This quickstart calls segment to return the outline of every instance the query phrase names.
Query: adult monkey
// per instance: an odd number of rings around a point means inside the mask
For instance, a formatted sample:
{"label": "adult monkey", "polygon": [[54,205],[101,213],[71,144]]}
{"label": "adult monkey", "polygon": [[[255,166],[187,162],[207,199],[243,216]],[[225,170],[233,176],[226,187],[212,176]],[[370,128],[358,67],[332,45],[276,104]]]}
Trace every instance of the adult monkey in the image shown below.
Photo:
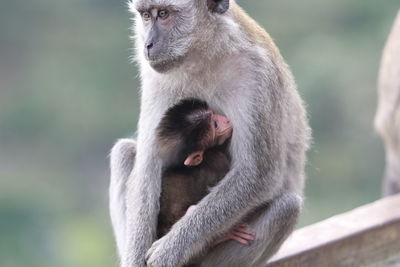
{"label": "adult monkey", "polygon": [[[111,175],[110,198],[111,215],[123,267],[145,266],[181,266],[202,251],[219,235],[228,230],[247,216],[250,228],[255,232],[256,240],[248,248],[232,241],[222,244],[206,256],[202,266],[262,266],[271,255],[276,251],[295,225],[301,207],[305,159],[309,136],[309,129],[303,104],[299,96],[291,73],[269,35],[232,0],[134,0],[129,5],[136,14],[136,38],[137,56],[140,67],[142,84],[141,97],[141,112],[139,120],[137,144],[132,140],[120,140],[111,151]],[[230,147],[232,159],[232,168],[222,181],[200,202],[195,210],[178,221],[167,235],[155,242],[161,180],[161,162],[154,145],[155,129],[165,111],[181,99],[190,97],[198,98],[208,102],[211,109],[230,118],[234,129]]]}

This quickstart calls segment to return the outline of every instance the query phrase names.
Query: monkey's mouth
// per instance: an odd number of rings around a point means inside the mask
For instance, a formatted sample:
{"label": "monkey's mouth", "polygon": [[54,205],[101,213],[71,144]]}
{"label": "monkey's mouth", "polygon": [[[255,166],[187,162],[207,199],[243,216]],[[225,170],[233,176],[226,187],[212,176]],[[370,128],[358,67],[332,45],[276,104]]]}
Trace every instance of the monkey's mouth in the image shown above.
{"label": "monkey's mouth", "polygon": [[168,63],[168,61],[166,60],[159,59],[155,57],[146,57],[147,60],[151,66],[160,66],[167,65]]}
{"label": "monkey's mouth", "polygon": [[146,54],[146,58],[151,67],[155,70],[159,72],[165,72],[180,65],[182,62],[183,57],[178,57],[167,60],[163,59],[162,58],[153,56],[154,57],[148,57]]}
{"label": "monkey's mouth", "polygon": [[230,138],[231,138],[233,132],[233,128],[231,127],[229,128],[227,128],[221,132],[221,134],[216,138],[215,142],[218,146],[223,144]]}
{"label": "monkey's mouth", "polygon": [[145,51],[145,57],[147,61],[152,62],[161,62],[163,61],[161,56],[157,53],[153,53],[149,51]]}

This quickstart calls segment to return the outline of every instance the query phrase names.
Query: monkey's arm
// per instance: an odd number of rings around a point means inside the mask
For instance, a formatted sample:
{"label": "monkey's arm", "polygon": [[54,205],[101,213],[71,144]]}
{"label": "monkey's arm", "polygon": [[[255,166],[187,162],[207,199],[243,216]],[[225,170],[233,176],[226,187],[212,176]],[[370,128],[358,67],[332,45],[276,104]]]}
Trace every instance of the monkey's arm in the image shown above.
{"label": "monkey's arm", "polygon": [[110,173],[109,200],[110,215],[119,255],[121,257],[125,250],[126,228],[126,184],[134,166],[136,155],[136,140],[132,139],[120,139],[114,146],[110,155]]}
{"label": "monkey's arm", "polygon": [[[239,223],[232,228],[228,232],[214,240],[212,244],[212,247],[219,245],[219,244],[229,240],[234,240],[239,243],[245,245],[249,245],[251,241],[255,241],[254,233],[250,230],[248,225],[244,223]],[[196,205],[191,205],[187,211],[187,213],[191,213],[196,207]]]}
{"label": "monkey's arm", "polygon": [[135,165],[127,183],[126,196],[126,218],[127,224],[126,231],[125,250],[121,258],[121,265],[124,267],[138,267],[145,266],[145,254],[156,237],[156,228],[159,205],[159,200],[161,188],[161,161],[155,146],[155,129],[161,117],[165,110],[169,105],[164,99],[157,98],[152,94],[157,94],[157,91],[151,92],[144,90],[142,96],[142,105],[138,128],[137,149]]}
{"label": "monkey's arm", "polygon": [[126,220],[127,224],[126,233],[126,243],[124,255],[122,257],[122,266],[145,266],[145,260],[144,256],[146,252],[151,245],[156,236],[156,227],[158,208],[158,199],[160,194],[161,166],[157,156],[151,148],[145,149],[151,141],[149,140],[140,142],[138,137],[137,156],[135,166],[131,174],[127,183],[126,206]]}

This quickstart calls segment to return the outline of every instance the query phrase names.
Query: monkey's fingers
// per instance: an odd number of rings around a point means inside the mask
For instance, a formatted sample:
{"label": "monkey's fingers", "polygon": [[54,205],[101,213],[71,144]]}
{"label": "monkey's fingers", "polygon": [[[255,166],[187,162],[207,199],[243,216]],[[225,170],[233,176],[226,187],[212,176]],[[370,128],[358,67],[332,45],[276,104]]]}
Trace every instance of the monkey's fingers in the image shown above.
{"label": "monkey's fingers", "polygon": [[250,235],[255,236],[254,232],[247,227],[248,226],[242,227],[237,226],[235,227],[234,227],[232,231],[235,232],[237,232],[246,234]]}
{"label": "monkey's fingers", "polygon": [[249,241],[254,241],[255,239],[255,237],[251,234],[244,233],[240,232],[235,232],[231,233],[235,236],[236,236]]}
{"label": "monkey's fingers", "polygon": [[237,242],[246,246],[250,245],[250,241],[249,241],[244,238],[243,238],[239,235],[232,234],[231,236],[231,240],[233,240]]}

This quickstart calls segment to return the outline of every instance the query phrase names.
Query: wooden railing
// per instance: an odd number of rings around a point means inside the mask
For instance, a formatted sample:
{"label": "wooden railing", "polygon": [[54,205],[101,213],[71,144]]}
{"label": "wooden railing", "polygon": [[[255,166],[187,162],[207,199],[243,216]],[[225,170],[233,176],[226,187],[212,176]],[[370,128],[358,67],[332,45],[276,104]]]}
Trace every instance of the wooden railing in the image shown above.
{"label": "wooden railing", "polygon": [[273,257],[267,267],[304,267],[377,266],[400,266],[400,195],[398,195],[380,200],[376,202],[356,209],[347,213],[335,216],[329,219],[296,231],[288,239],[283,245],[277,255]]}

